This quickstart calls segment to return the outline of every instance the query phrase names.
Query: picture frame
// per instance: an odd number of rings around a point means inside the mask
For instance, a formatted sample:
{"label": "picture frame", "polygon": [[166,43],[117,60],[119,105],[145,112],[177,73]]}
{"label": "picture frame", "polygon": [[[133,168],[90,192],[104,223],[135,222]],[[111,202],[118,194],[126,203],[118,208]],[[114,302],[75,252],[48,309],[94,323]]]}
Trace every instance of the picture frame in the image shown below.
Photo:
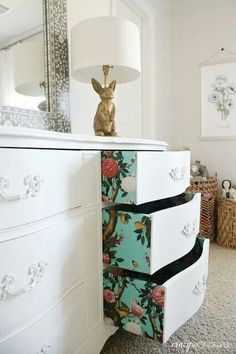
{"label": "picture frame", "polygon": [[214,64],[208,65],[203,65],[201,68],[201,139],[223,140],[226,139],[236,139],[236,61]]}

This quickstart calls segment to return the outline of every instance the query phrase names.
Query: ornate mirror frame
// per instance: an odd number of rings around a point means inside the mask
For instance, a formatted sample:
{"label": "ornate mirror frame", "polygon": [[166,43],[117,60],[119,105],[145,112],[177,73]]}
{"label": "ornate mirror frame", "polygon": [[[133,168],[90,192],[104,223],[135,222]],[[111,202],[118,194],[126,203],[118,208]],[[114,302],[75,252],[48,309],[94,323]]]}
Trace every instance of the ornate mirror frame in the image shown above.
{"label": "ornate mirror frame", "polygon": [[48,112],[43,112],[9,106],[0,106],[0,126],[9,126],[48,130],[69,133],[71,130],[69,112],[69,73],[68,56],[67,25],[66,0],[42,0],[43,4],[43,17],[44,39],[45,71],[46,94],[47,100],[47,108]]}

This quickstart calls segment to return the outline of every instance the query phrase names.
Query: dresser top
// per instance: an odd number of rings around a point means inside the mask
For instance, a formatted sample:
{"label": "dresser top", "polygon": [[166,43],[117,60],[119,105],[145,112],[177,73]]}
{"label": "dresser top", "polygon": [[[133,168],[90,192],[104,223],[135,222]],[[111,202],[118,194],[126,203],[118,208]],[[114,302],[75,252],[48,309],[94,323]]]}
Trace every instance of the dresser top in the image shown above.
{"label": "dresser top", "polygon": [[166,142],[146,139],[139,139],[115,137],[104,137],[80,135],[62,133],[47,131],[32,129],[5,127],[0,127],[0,147],[27,148],[63,149],[88,150],[104,150],[108,149],[115,150],[115,149],[122,150],[166,150],[168,145]]}

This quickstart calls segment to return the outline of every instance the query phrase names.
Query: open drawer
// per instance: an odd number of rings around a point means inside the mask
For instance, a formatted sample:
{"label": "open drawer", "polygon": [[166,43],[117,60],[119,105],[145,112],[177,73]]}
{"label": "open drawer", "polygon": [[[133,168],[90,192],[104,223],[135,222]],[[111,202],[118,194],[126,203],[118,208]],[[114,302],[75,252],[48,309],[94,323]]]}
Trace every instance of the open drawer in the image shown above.
{"label": "open drawer", "polygon": [[208,270],[208,260],[209,240],[202,238],[198,238],[192,250],[185,256],[163,268],[151,276],[112,267],[107,268],[104,272],[104,310],[105,316],[111,318],[115,326],[121,327],[128,331],[151,338],[155,340],[166,342],[172,334],[194,314],[199,308],[204,300]]}
{"label": "open drawer", "polygon": [[101,168],[102,180],[102,200],[105,202],[112,202],[137,205],[151,201],[162,199],[178,195],[184,192],[190,183],[190,151],[184,151],[168,152],[150,151],[103,151],[101,156],[102,164]]}
{"label": "open drawer", "polygon": [[200,194],[185,193],[174,198],[170,198],[137,206],[131,205],[119,205],[103,209],[103,259],[104,263],[144,273],[151,274],[166,265],[181,257],[191,250],[194,245],[196,237],[199,231],[200,207]]}

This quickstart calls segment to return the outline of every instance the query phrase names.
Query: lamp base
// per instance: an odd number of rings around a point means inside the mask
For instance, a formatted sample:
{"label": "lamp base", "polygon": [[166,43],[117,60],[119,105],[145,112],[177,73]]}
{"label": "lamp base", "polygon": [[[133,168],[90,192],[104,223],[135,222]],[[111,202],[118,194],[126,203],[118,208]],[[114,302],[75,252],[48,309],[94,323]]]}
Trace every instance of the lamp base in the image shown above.
{"label": "lamp base", "polygon": [[100,136],[117,136],[115,125],[115,106],[112,100],[114,96],[113,94],[115,89],[116,83],[114,79],[108,86],[101,87],[103,86],[96,80],[92,78],[92,84],[95,91],[100,95],[101,101],[98,106],[97,109],[94,120],[94,127],[95,135]]}

